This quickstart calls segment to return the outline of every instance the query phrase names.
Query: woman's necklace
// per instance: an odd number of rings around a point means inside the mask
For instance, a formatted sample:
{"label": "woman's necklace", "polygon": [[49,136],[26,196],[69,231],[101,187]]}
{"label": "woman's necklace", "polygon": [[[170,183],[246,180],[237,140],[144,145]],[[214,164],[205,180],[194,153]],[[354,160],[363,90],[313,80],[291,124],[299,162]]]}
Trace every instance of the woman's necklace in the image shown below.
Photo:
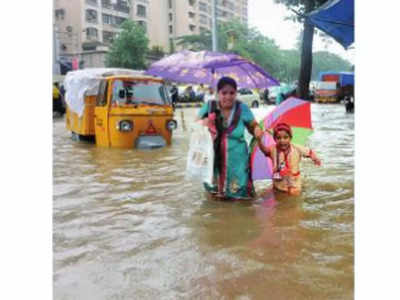
{"label": "woman's necklace", "polygon": [[232,109],[227,109],[229,110],[224,110],[222,111],[223,119],[223,126],[226,128],[228,128],[230,120],[231,115],[232,113]]}

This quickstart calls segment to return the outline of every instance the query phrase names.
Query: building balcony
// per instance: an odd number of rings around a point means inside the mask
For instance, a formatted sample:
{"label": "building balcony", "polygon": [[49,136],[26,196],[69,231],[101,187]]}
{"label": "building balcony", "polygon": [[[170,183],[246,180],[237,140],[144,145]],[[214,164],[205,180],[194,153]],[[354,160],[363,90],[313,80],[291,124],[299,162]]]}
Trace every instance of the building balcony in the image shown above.
{"label": "building balcony", "polygon": [[85,0],[86,4],[93,6],[96,6],[97,8],[98,4],[97,0]]}
{"label": "building balcony", "polygon": [[122,12],[128,14],[130,13],[130,8],[128,6],[122,5],[116,4],[118,5],[115,5],[113,6],[114,10],[119,11],[117,12]]}
{"label": "building balcony", "polygon": [[131,10],[131,8],[125,4],[121,4],[124,2],[117,2],[117,4],[112,4],[110,0],[102,0],[102,8],[105,9],[109,10],[111,12],[121,12],[125,14],[130,14]]}
{"label": "building balcony", "polygon": [[113,5],[111,4],[110,0],[102,0],[102,8],[110,9],[111,10],[113,9]]}
{"label": "building balcony", "polygon": [[95,50],[97,50],[95,49],[103,44],[97,39],[98,40],[87,40],[83,42],[82,43],[82,50],[86,51]]}

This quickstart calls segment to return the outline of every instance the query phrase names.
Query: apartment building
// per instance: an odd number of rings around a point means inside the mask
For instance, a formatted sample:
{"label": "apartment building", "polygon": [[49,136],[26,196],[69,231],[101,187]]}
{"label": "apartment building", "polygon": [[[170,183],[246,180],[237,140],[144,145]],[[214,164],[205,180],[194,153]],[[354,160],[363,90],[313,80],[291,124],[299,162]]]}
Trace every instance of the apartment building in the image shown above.
{"label": "apartment building", "polygon": [[[169,19],[168,29],[169,37],[174,38],[185,35],[198,34],[203,31],[211,30],[212,26],[212,14],[213,0],[168,0],[168,21]],[[217,21],[223,22],[233,18],[237,18],[243,23],[247,24],[248,20],[247,17],[248,15],[247,0],[216,0],[217,8],[216,14],[217,18]]]}
{"label": "apartment building", "polygon": [[[118,26],[127,19],[136,21],[145,28],[150,41],[150,46],[161,46],[165,52],[170,51],[171,42],[177,37],[190,34],[197,34],[204,30],[211,30],[212,22],[212,0],[54,0],[54,22],[57,56],[61,61],[70,62],[74,60],[80,61],[80,67],[103,67],[105,56],[112,42],[121,30]],[[247,0],[217,0],[217,21],[224,21],[235,17],[247,24]]]}

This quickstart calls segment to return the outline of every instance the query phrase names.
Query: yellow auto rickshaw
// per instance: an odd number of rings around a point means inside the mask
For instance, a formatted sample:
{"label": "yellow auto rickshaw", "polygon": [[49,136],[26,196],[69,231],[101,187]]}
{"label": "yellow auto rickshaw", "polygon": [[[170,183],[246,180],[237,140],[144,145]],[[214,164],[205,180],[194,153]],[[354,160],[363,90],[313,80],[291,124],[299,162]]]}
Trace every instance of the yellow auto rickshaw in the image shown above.
{"label": "yellow auto rickshaw", "polygon": [[66,128],[72,132],[73,139],[94,139],[97,146],[121,148],[156,148],[171,144],[172,133],[177,127],[177,123],[173,118],[173,107],[163,80],[156,77],[144,75],[144,72],[122,69],[104,69],[87,69],[69,72],[65,80],[67,110],[66,115]]}

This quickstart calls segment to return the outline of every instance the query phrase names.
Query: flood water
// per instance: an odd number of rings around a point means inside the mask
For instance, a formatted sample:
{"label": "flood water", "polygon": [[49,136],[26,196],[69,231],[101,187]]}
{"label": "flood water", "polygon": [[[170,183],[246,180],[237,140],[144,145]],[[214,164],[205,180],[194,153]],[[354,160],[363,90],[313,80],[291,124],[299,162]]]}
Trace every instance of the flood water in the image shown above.
{"label": "flood water", "polygon": [[[346,113],[343,105],[330,105],[312,104],[312,115],[315,131],[308,143],[321,157],[323,165],[320,169],[305,159],[302,163],[302,173],[304,178],[303,193],[298,197],[275,195],[269,191],[270,181],[256,182],[257,199],[250,202],[219,202],[209,199],[199,183],[185,180],[186,155],[188,150],[188,129],[198,109],[177,109],[176,116],[179,126],[173,137],[173,144],[169,147],[153,150],[125,150],[97,148],[95,145],[72,141],[63,119],[53,120],[53,221],[54,299],[274,299],[353,299],[354,279],[354,117]],[[258,119],[262,118],[273,106],[252,109]]]}

